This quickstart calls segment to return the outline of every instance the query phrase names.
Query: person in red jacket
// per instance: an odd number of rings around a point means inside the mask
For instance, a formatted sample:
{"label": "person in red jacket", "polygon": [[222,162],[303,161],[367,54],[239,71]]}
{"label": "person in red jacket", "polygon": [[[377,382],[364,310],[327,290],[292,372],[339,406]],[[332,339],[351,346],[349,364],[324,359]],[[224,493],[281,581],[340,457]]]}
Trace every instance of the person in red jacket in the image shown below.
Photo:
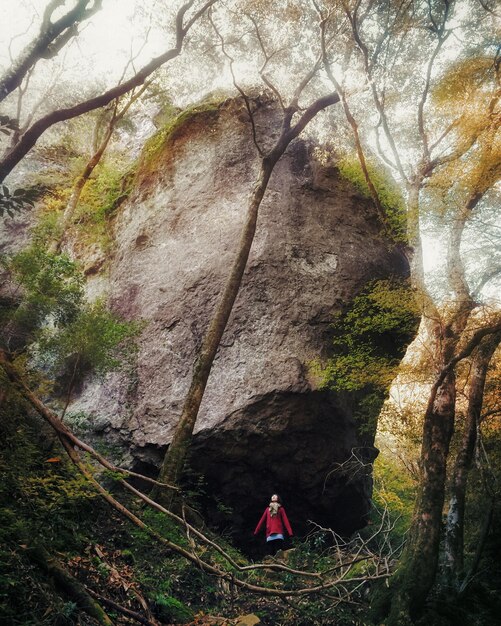
{"label": "person in red jacket", "polygon": [[281,503],[280,498],[276,493],[271,498],[270,504],[265,510],[253,534],[257,535],[266,522],[265,533],[266,531],[266,541],[268,549],[268,553],[274,555],[277,551],[283,547],[284,541],[284,530],[286,530],[289,536],[294,535],[284,508]]}

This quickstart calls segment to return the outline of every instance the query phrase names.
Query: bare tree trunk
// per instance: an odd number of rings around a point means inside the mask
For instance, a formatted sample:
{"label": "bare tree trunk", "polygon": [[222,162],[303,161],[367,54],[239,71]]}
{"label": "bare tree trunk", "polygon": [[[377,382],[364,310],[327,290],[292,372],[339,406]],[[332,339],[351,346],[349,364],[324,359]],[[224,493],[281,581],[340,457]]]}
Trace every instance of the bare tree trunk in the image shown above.
{"label": "bare tree trunk", "polygon": [[461,446],[457,455],[452,477],[451,490],[445,532],[444,556],[445,560],[445,578],[450,592],[458,593],[461,582],[464,575],[464,521],[466,501],[466,492],[469,473],[472,465],[477,438],[477,429],[480,421],[485,383],[489,365],[495,351],[501,340],[501,335],[497,333],[486,338],[479,346],[473,358],[471,376],[468,393],[468,406],[466,416],[466,421]]}
{"label": "bare tree trunk", "polygon": [[[397,626],[419,612],[435,582],[437,572],[439,553],[450,441],[454,431],[456,395],[454,369],[446,365],[459,359],[458,347],[468,323],[472,311],[476,305],[469,291],[460,252],[460,246],[466,222],[483,194],[474,189],[466,202],[456,210],[449,237],[447,255],[447,277],[456,299],[455,307],[441,316],[424,288],[423,262],[411,264],[411,275],[416,287],[422,284],[423,306],[431,331],[430,348],[433,352],[441,375],[432,388],[423,421],[423,439],[420,459],[422,474],[419,492],[407,543],[397,573],[392,581],[396,591],[392,603],[388,624]],[[415,220],[415,230],[419,232],[418,196],[416,194],[416,214],[413,219],[414,206],[409,204],[409,218]]]}
{"label": "bare tree trunk", "polygon": [[[204,338],[200,352],[194,367],[190,388],[185,400],[181,417],[176,428],[159,473],[159,481],[176,485],[180,479],[205,389],[215,356],[239,291],[255,233],[259,209],[271,175],[276,164],[290,144],[318,112],[339,101],[339,96],[334,93],[314,102],[303,114],[294,127],[290,127],[291,120],[296,109],[290,107],[285,110],[281,134],[274,147],[261,161],[260,173],[251,195],[236,257],[222,294]],[[157,497],[170,505],[171,499],[168,494],[159,493]]]}
{"label": "bare tree trunk", "polygon": [[60,250],[64,235],[72,219],[84,188],[94,170],[99,163],[109,143],[113,132],[114,126],[110,124],[103,140],[98,149],[87,163],[83,171],[74,184],[72,192],[64,211],[58,230],[57,238],[52,241],[49,247],[50,253],[58,253]]}
{"label": "bare tree trunk", "polygon": [[422,467],[422,476],[409,537],[398,571],[391,583],[396,592],[392,599],[388,625],[399,626],[409,623],[423,605],[434,582],[437,568],[441,529],[441,522],[445,491],[446,465],[450,442],[453,432],[455,409],[455,377],[453,372],[449,372],[444,381],[432,392],[424,418],[423,440],[421,453]]}

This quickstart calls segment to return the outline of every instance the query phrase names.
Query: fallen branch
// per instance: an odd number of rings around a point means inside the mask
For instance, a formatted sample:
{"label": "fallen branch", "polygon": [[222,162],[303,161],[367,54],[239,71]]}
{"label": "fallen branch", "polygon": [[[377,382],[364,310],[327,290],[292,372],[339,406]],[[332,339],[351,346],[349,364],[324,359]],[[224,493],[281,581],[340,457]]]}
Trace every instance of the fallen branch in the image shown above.
{"label": "fallen branch", "polygon": [[80,609],[84,611],[98,622],[101,626],[114,626],[111,620],[99,604],[91,596],[83,585],[72,576],[52,557],[47,552],[44,548],[39,546],[28,548],[27,554],[31,561],[35,563],[54,580],[55,584],[65,593],[65,595],[75,602]]}
{"label": "fallen branch", "polygon": [[88,588],[87,587],[87,591],[90,595],[101,603],[129,617],[146,626],[158,626],[159,623],[156,621],[152,621],[146,618],[139,613],[125,607],[112,600],[101,595]]}
{"label": "fallen branch", "polygon": [[[110,506],[165,547],[183,557],[208,574],[213,575],[243,589],[263,595],[281,597],[304,596],[323,592],[339,585],[341,581],[345,584],[358,584],[364,581],[382,579],[388,577],[388,573],[370,575],[346,579],[347,571],[333,580],[322,582],[318,585],[291,590],[255,585],[236,577],[234,571],[226,571],[204,560],[198,555],[165,538],[121,503],[101,485],[80,457],[79,449],[89,453],[108,469],[117,470],[114,465],[94,451],[92,447],[79,440],[70,430],[25,384],[3,350],[0,350],[0,365],[11,382],[22,395],[52,427],[56,432],[70,460]],[[318,578],[323,576],[324,572],[314,573],[291,569],[281,565],[259,564],[243,567],[238,565],[222,548],[177,516],[149,498],[124,480],[120,479],[121,484],[144,502],[184,525],[189,527],[190,531],[224,556],[233,569],[242,572],[257,569],[276,569],[300,576],[314,576]]]}

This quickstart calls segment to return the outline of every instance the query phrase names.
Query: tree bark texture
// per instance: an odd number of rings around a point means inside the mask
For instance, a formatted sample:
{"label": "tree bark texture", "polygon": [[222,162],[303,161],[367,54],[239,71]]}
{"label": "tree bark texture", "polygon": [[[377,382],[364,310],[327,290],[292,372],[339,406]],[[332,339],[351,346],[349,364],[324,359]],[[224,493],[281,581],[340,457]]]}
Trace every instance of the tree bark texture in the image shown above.
{"label": "tree bark texture", "polygon": [[82,21],[88,18],[101,8],[102,0],[92,0],[92,7],[87,8],[91,0],[78,0],[73,8],[54,22],[51,21],[52,12],[62,3],[52,0],[45,10],[43,19],[39,34],[22,52],[0,79],[0,102],[19,86],[28,72],[40,59],[54,57],[73,35],[77,35],[77,25]]}
{"label": "tree bark texture", "polygon": [[444,543],[445,579],[449,592],[458,593],[464,576],[464,530],[467,482],[472,465],[477,438],[477,431],[480,421],[486,377],[491,359],[501,340],[501,333],[496,333],[489,336],[480,343],[472,360],[471,377],[468,392],[468,404],[464,429],[461,445],[456,458],[452,477]]}
{"label": "tree bark texture", "polygon": [[450,442],[453,433],[455,408],[455,375],[451,371],[430,399],[425,415],[421,457],[422,463],[422,477],[409,537],[395,581],[397,592],[393,601],[388,624],[393,626],[402,623],[403,615],[408,613],[411,619],[415,617],[423,605],[434,582],[437,569],[446,478],[446,466]]}

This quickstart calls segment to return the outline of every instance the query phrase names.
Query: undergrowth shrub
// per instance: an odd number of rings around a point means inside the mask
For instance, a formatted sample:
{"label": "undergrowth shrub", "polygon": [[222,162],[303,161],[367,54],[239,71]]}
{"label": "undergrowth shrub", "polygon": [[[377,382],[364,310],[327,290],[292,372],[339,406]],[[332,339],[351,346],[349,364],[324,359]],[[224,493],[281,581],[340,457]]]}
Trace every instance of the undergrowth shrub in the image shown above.
{"label": "undergrowth shrub", "polygon": [[360,436],[368,435],[370,439],[375,432],[377,417],[407,345],[416,331],[418,318],[415,302],[410,288],[406,282],[399,279],[387,279],[372,282],[354,299],[346,310],[337,314],[331,326],[332,336],[331,356],[323,364],[318,361],[311,364],[311,372],[318,381],[320,388],[328,388],[343,394],[350,399]]}
{"label": "undergrowth shrub", "polygon": [[[95,493],[81,476],[66,459],[50,431],[35,417],[31,417],[15,394],[10,392],[2,398],[0,417],[0,447],[2,451],[0,458],[0,614],[4,623],[14,626],[61,624],[73,624],[78,615],[72,603],[58,594],[44,572],[29,558],[29,551],[40,545],[52,553],[76,553],[82,550],[92,530],[93,521],[100,506]],[[0,379],[0,386],[6,381]]]}
{"label": "undergrowth shrub", "polygon": [[194,614],[192,610],[174,597],[165,595],[158,593],[153,597],[154,603],[153,607],[156,617],[164,622],[171,623],[186,623],[193,620]]}

